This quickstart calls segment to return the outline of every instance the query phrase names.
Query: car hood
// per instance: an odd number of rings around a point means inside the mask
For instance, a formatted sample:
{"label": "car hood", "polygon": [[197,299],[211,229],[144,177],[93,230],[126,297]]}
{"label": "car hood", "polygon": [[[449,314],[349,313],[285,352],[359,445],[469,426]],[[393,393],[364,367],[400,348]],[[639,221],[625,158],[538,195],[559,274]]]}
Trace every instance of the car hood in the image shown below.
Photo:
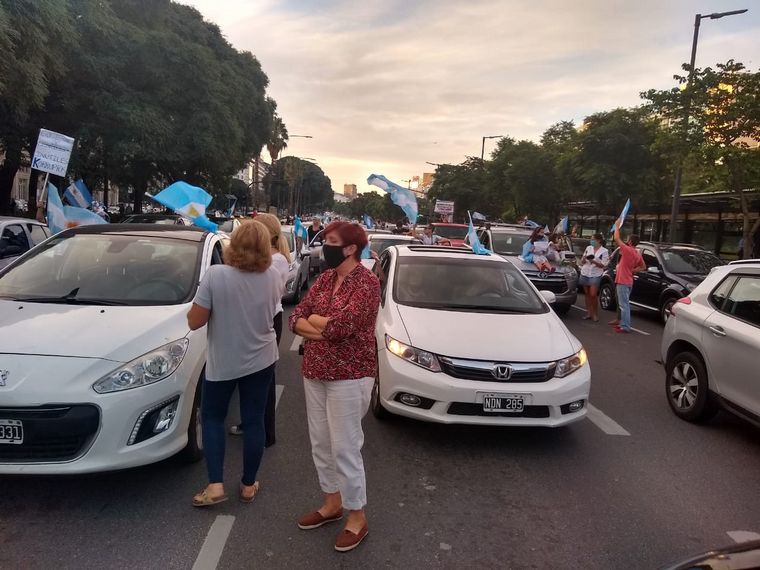
{"label": "car hood", "polygon": [[[528,263],[522,260],[517,256],[503,254],[499,254],[500,256],[509,261],[518,269],[523,272],[530,271],[539,271],[533,263]],[[567,273],[575,273],[575,270],[570,266],[559,264],[555,261],[550,261],[550,264],[556,267],[558,273],[566,274]]]}
{"label": "car hood", "polygon": [[412,346],[440,355],[459,358],[496,361],[545,362],[567,357],[580,350],[580,343],[569,335],[561,322],[553,313],[512,315],[427,309],[398,305],[398,309]]}
{"label": "car hood", "polygon": [[113,307],[107,306],[84,306],[0,300],[0,353],[107,359],[118,362],[127,362],[162,345],[186,336],[189,330],[185,317],[190,305]]}

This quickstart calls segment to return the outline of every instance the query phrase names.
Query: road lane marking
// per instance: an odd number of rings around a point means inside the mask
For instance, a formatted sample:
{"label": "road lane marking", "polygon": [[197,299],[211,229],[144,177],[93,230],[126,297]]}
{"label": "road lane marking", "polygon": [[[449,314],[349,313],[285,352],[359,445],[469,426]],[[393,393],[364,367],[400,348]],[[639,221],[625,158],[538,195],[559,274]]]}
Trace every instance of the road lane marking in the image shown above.
{"label": "road lane marking", "polygon": [[755,532],[747,531],[728,531],[727,533],[729,537],[737,543],[750,542],[748,541],[760,540],[760,534]]}
{"label": "road lane marking", "polygon": [[630,436],[631,434],[616,422],[593,405],[588,404],[587,418],[606,434],[620,436]]}
{"label": "road lane marking", "polygon": [[280,384],[276,385],[276,400],[275,409],[276,409],[280,401],[282,394],[284,390],[284,385],[278,385]]}
{"label": "road lane marking", "polygon": [[300,346],[302,339],[300,336],[295,336],[290,348],[290,351],[297,351],[299,346]]}
{"label": "road lane marking", "polygon": [[[632,327],[630,329],[640,334],[647,336],[651,336],[651,333]],[[586,309],[572,304],[572,308],[574,308],[580,311],[585,312],[586,312]]]}
{"label": "road lane marking", "polygon": [[219,563],[224,548],[235,521],[235,517],[230,515],[219,515],[212,524],[195,562],[191,570],[215,570]]}

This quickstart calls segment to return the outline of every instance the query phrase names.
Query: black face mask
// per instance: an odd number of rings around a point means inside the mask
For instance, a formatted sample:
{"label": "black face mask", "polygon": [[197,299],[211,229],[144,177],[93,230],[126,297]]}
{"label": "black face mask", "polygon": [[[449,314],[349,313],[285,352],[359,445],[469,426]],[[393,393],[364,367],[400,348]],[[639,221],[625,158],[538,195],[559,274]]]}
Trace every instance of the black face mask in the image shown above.
{"label": "black face mask", "polygon": [[329,268],[334,269],[341,265],[342,263],[347,257],[343,252],[344,246],[328,245],[323,245],[322,250],[326,264]]}

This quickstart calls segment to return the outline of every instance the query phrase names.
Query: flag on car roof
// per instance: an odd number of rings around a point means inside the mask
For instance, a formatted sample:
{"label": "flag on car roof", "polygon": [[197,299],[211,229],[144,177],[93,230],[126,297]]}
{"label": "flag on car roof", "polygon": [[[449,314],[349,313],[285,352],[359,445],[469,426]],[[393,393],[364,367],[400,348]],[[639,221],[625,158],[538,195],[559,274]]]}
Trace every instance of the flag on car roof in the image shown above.
{"label": "flag on car roof", "polygon": [[486,216],[476,211],[472,213],[472,219],[476,221],[484,221],[486,220]]}
{"label": "flag on car roof", "polygon": [[367,183],[378,187],[390,194],[392,202],[400,207],[404,212],[410,223],[415,224],[418,218],[418,210],[417,197],[412,191],[397,184],[391,181],[382,175],[371,174],[367,179]]}
{"label": "flag on car roof", "polygon": [[180,215],[190,218],[195,225],[214,233],[218,230],[218,225],[210,221],[206,215],[206,209],[213,198],[202,188],[180,181],[172,184],[151,198]]}
{"label": "flag on car roof", "polygon": [[[629,197],[626,202],[619,218],[618,219],[620,222],[620,227],[622,228],[629,210],[631,203]],[[610,232],[614,232],[615,228],[615,224],[613,224]]]}
{"label": "flag on car roof", "polygon": [[363,222],[367,229],[373,229],[375,224],[374,223],[374,219],[373,221],[372,217],[365,213],[363,216]]}
{"label": "flag on car roof", "polygon": [[95,213],[84,208],[72,206],[64,206],[61,200],[58,189],[51,183],[48,183],[48,191],[47,216],[48,226],[53,234],[58,233],[66,229],[87,225],[103,224],[108,222]]}
{"label": "flag on car roof", "polygon": [[65,198],[70,205],[82,208],[90,208],[93,202],[93,197],[83,180],[79,179],[72,183],[64,192],[64,200]]}
{"label": "flag on car roof", "polygon": [[468,210],[469,221],[469,225],[467,234],[468,240],[474,253],[481,255],[487,255],[491,253],[488,249],[483,246],[477,234],[472,221],[472,217]]}
{"label": "flag on car roof", "polygon": [[568,216],[564,216],[560,221],[555,227],[554,232],[556,234],[567,234],[569,225],[569,220]]}

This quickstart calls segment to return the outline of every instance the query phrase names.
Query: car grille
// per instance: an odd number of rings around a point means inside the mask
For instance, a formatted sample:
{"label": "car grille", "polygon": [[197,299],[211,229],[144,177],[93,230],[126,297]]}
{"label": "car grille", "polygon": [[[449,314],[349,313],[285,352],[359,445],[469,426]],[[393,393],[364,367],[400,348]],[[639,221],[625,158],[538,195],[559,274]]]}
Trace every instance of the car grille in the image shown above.
{"label": "car grille", "polygon": [[[442,369],[445,373],[455,378],[479,381],[507,383],[536,383],[545,382],[553,378],[556,366],[555,362],[547,363],[526,364],[516,363],[502,363],[479,361],[471,361],[442,357],[440,359]],[[509,379],[502,379],[495,377],[492,371],[497,364],[508,364],[513,368]]]}
{"label": "car grille", "polygon": [[530,280],[539,291],[543,290],[550,291],[554,293],[564,293],[569,290],[568,283],[563,273],[545,274],[545,276],[539,276],[538,272],[525,272],[526,277]]}
{"label": "car grille", "polygon": [[100,411],[95,405],[78,405],[29,407],[23,408],[0,408],[0,418],[22,420],[25,440],[22,444],[0,444],[0,462],[20,463],[29,462],[54,462],[69,461],[82,455],[94,438],[100,423]]}
{"label": "car grille", "polygon": [[549,406],[525,406],[522,412],[509,413],[507,412],[488,412],[483,410],[483,404],[477,403],[471,403],[455,402],[449,405],[448,412],[449,415],[465,416],[477,416],[490,417],[494,416],[520,418],[546,418],[550,417]]}

